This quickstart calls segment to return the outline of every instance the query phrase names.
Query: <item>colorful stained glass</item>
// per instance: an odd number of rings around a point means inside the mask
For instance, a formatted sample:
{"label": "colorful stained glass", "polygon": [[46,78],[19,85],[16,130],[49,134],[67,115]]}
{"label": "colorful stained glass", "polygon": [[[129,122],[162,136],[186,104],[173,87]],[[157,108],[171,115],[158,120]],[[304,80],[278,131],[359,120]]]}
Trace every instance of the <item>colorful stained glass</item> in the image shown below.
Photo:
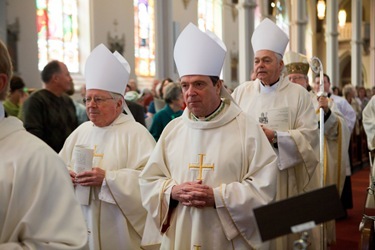
{"label": "colorful stained glass", "polygon": [[36,5],[38,41],[38,56],[39,60],[38,67],[41,71],[47,63],[52,60],[58,60],[65,63],[71,73],[79,73],[79,58],[78,35],[78,25],[77,4],[77,0],[36,0]]}
{"label": "colorful stained glass", "polygon": [[135,59],[135,72],[137,76],[151,77],[155,76],[155,39],[154,4],[154,0],[134,0],[134,17],[135,27],[134,31]]}

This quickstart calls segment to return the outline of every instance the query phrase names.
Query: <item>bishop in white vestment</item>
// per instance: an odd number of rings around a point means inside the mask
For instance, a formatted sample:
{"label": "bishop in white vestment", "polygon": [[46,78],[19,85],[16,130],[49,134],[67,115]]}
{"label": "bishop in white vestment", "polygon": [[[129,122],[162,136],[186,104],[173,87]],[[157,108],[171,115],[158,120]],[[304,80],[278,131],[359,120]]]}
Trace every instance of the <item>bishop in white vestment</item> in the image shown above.
{"label": "bishop in white vestment", "polygon": [[149,223],[155,225],[162,236],[161,249],[177,249],[181,250],[200,249],[249,249],[263,247],[260,238],[253,212],[254,208],[270,203],[275,199],[276,169],[276,157],[260,127],[251,117],[243,113],[225,90],[218,77],[223,64],[226,48],[212,33],[200,31],[195,25],[189,24],[181,33],[176,43],[174,56],[180,76],[183,93],[187,106],[182,116],[171,121],[165,128],[145,168],[140,175],[140,181],[143,204],[152,218]]}
{"label": "bishop in white vestment", "polygon": [[[139,174],[145,165],[155,145],[154,139],[144,126],[136,122],[128,110],[127,115],[122,113],[122,105],[126,105],[123,96],[130,72],[124,68],[122,64],[128,65],[123,57],[119,59],[108,50],[102,43],[92,51],[86,63],[86,107],[90,121],[84,123],[80,126],[67,138],[60,155],[71,171],[71,175],[76,188],[76,195],[78,196],[77,187],[83,184],[97,172],[102,173],[104,179],[97,185],[85,184],[90,190],[87,204],[80,203],[85,216],[89,235],[89,246],[91,250],[98,249],[140,249],[141,239],[143,234],[146,212],[142,205],[138,180]],[[77,146],[93,150],[92,170],[82,173],[74,173],[78,159],[73,155]],[[92,178],[100,178],[100,175]]]}
{"label": "bishop in white vestment", "polygon": [[[311,99],[306,89],[290,82],[288,78],[281,73],[284,68],[282,57],[289,39],[279,27],[269,19],[264,19],[255,30],[252,37],[252,43],[255,54],[254,66],[257,80],[246,82],[238,86],[234,91],[232,95],[234,99],[246,113],[250,114],[260,124],[278,156],[277,196],[277,200],[286,199],[319,187],[319,179],[315,171],[319,163],[318,153],[319,145],[318,122]],[[298,239],[300,235],[280,238],[277,249],[289,249],[293,247],[294,240]]]}

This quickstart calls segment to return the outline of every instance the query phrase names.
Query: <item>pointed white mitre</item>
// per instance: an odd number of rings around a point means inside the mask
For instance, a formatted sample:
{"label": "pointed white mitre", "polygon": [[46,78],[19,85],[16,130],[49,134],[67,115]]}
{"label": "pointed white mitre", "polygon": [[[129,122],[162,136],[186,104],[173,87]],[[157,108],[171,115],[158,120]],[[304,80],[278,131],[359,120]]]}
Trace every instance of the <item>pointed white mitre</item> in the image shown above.
{"label": "pointed white mitre", "polygon": [[268,50],[273,51],[283,56],[287,45],[289,41],[288,37],[274,22],[267,18],[265,18],[257,27],[254,31],[251,40],[254,53],[260,50]]}
{"label": "pointed white mitre", "polygon": [[85,67],[85,71],[86,89],[96,89],[108,91],[119,94],[124,95],[127,83],[128,83],[130,72],[130,67],[128,63],[124,57],[117,52],[112,54],[110,50],[103,44],[100,44],[93,50],[87,59]]}
{"label": "pointed white mitre", "polygon": [[209,31],[203,32],[193,24],[190,22],[180,34],[176,42],[174,49],[174,58],[178,72],[180,77],[187,75],[197,75],[216,76],[220,76],[227,50],[225,44],[213,33]]}

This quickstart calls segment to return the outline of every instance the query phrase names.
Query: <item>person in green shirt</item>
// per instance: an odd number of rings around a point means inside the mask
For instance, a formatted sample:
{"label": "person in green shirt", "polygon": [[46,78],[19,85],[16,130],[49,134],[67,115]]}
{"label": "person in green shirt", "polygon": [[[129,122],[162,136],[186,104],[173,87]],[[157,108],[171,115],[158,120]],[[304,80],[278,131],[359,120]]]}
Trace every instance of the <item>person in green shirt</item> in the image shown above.
{"label": "person in green shirt", "polygon": [[153,120],[151,126],[149,130],[152,135],[157,142],[165,126],[172,120],[182,115],[185,105],[180,84],[174,83],[170,83],[166,88],[164,92],[164,99],[166,103],[163,109],[159,111],[153,116]]}
{"label": "person in green shirt", "polygon": [[5,110],[7,114],[7,115],[16,117],[21,118],[21,110],[23,102],[25,101],[28,96],[27,88],[26,87],[24,82],[22,78],[17,76],[13,76],[11,79],[10,84],[10,91],[7,98],[6,99],[3,104]]}

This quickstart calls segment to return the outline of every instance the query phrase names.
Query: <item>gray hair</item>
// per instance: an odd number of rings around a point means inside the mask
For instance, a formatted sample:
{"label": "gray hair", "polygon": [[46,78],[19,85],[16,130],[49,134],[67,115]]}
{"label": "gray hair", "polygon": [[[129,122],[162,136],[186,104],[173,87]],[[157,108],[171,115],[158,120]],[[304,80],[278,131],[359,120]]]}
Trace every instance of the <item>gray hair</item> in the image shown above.
{"label": "gray hair", "polygon": [[[283,56],[280,54],[276,52],[274,52],[274,54],[276,58],[278,63],[281,63],[279,62],[283,61]],[[285,64],[284,64],[282,69],[281,72],[281,73],[285,73]]]}
{"label": "gray hair", "polygon": [[356,91],[356,90],[354,86],[353,85],[349,83],[350,84],[347,84],[343,87],[342,92],[343,96],[346,97],[347,97],[348,94],[352,92],[353,92],[354,96]]}
{"label": "gray hair", "polygon": [[122,108],[124,108],[125,104],[125,100],[123,95],[119,94],[120,93],[109,92],[109,93],[111,96],[115,101],[122,100]]}
{"label": "gray hair", "polygon": [[166,87],[164,95],[164,99],[166,103],[171,104],[173,100],[177,100],[182,93],[182,90],[180,84],[176,83],[171,83]]}

